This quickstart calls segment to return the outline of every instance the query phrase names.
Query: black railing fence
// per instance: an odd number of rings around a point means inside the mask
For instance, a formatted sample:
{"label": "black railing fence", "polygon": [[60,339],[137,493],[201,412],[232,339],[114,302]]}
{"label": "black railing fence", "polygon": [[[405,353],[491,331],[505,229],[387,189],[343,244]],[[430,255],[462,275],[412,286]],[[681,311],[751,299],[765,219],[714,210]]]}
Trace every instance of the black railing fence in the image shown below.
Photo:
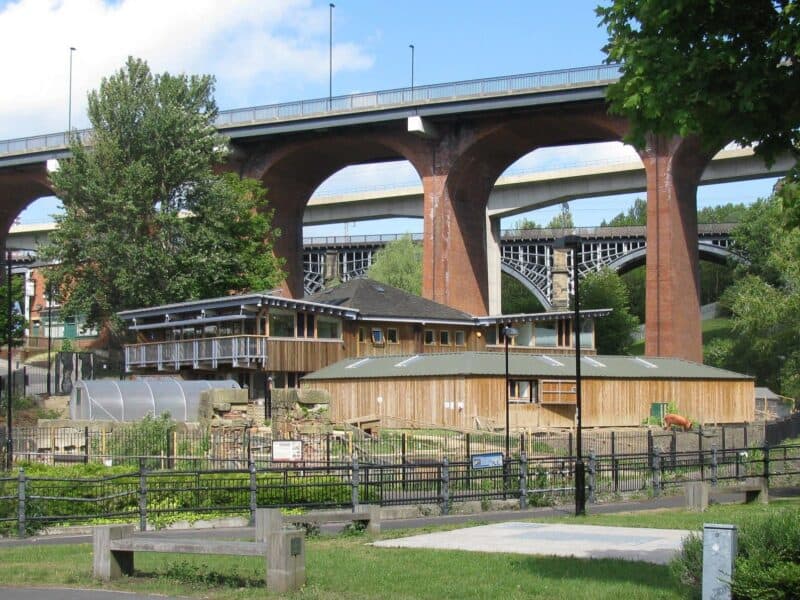
{"label": "black railing fence", "polygon": [[[108,465],[138,467],[143,458],[148,469],[212,470],[217,469],[246,469],[251,460],[259,464],[271,461],[273,434],[264,428],[236,427],[218,427],[208,428],[176,426],[144,430],[140,427],[115,424],[111,430],[100,426],[57,426],[13,427],[13,449],[15,462],[70,463],[100,463]],[[302,458],[305,463],[331,465],[349,462],[354,454],[363,463],[391,465],[448,461],[452,463],[468,460],[474,454],[505,451],[505,436],[503,432],[461,432],[441,430],[383,430],[371,436],[356,430],[334,433],[297,434],[292,438],[303,442]],[[671,460],[686,452],[702,453],[713,448],[723,451],[762,444],[766,439],[773,446],[788,438],[780,435],[793,433],[791,418],[777,425],[760,423],[699,428],[689,432],[665,431],[659,429],[583,430],[583,454],[609,455],[613,462],[623,463],[635,455],[650,454],[657,450]],[[573,457],[577,451],[573,431],[516,431],[510,438],[510,455],[518,457],[523,453],[532,459]],[[4,426],[0,424],[0,455],[4,455],[6,434]]]}
{"label": "black railing fence", "polygon": [[[257,507],[271,506],[308,508],[331,507],[356,507],[360,504],[397,505],[436,504],[446,513],[452,503],[470,500],[488,501],[499,498],[517,500],[521,506],[549,504],[574,494],[574,456],[530,457],[525,453],[484,469],[466,460],[419,463],[363,463],[355,455],[348,464],[296,464],[260,463],[251,459],[247,468],[206,470],[150,470],[144,458],[137,468],[107,476],[62,478],[33,475],[21,469],[0,479],[0,529],[23,536],[49,525],[79,524],[99,520],[138,521],[141,529],[165,524],[186,515],[253,514]],[[730,484],[748,477],[764,477],[770,485],[798,485],[800,478],[800,443],[777,446],[746,447],[665,453],[655,447],[652,452],[617,456],[589,454],[587,462],[587,495],[591,503],[601,494],[646,491],[655,495],[690,481],[708,481],[713,485]]]}

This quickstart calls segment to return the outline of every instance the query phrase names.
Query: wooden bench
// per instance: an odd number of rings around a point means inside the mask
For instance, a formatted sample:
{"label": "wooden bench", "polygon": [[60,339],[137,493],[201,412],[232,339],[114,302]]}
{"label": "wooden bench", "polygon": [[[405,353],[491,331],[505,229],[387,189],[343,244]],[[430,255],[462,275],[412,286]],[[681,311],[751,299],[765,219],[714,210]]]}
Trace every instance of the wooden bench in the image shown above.
{"label": "wooden bench", "polygon": [[196,541],[171,538],[167,536],[142,534],[134,535],[133,525],[112,525],[95,527],[93,533],[93,576],[106,580],[133,574],[134,554],[140,552],[211,554],[264,557],[265,561],[265,579],[268,590],[280,593],[299,588],[305,583],[305,560],[304,533],[296,529],[276,528],[274,516],[270,519],[271,509],[257,509],[256,514],[256,541],[219,541],[206,538]]}
{"label": "wooden bench", "polygon": [[712,490],[716,493],[745,493],[745,503],[758,502],[765,504],[769,504],[769,493],[767,480],[762,477],[750,477],[740,484],[732,486],[720,487],[711,487],[707,481],[687,483],[684,488],[686,500],[686,506],[688,510],[702,512],[708,507],[710,494]]}
{"label": "wooden bench", "polygon": [[319,525],[323,523],[345,523],[350,522],[363,524],[368,532],[377,534],[381,532],[381,511],[380,506],[364,505],[358,511],[335,510],[337,511],[324,510],[308,512],[301,515],[284,515],[280,510],[275,508],[265,509],[266,526],[268,530],[273,531],[280,529],[286,524],[299,525]]}

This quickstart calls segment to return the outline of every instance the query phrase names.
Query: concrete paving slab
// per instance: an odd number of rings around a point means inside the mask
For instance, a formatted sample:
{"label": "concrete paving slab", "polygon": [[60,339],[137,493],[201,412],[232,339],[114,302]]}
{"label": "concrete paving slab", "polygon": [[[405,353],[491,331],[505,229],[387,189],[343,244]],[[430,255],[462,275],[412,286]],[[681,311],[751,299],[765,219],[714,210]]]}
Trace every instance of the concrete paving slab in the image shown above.
{"label": "concrete paving slab", "polygon": [[500,523],[374,542],[376,547],[393,547],[442,549],[588,558],[610,558],[666,564],[680,551],[682,541],[691,532],[684,530],[658,529],[517,522]]}

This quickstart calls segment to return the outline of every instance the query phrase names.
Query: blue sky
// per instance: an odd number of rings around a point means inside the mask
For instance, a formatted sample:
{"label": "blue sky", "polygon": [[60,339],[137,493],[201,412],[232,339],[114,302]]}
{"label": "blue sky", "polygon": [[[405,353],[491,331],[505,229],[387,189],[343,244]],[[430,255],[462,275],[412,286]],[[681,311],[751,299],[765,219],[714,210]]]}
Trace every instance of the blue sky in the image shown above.
{"label": "blue sky", "polygon": [[[329,3],[309,0],[115,0],[0,0],[0,76],[5,91],[0,96],[0,140],[66,129],[69,88],[69,46],[74,46],[72,77],[72,124],[86,127],[85,100],[88,91],[97,87],[101,78],[119,68],[129,54],[146,59],[155,71],[210,73],[217,78],[216,100],[222,109],[328,96]],[[491,2],[471,0],[338,0],[333,11],[333,95],[409,86],[411,74],[411,43],[415,46],[414,78],[417,85],[601,64],[605,33],[593,11],[597,1],[495,0]],[[401,165],[396,169],[381,167],[344,170],[326,184],[328,190],[355,189],[409,180],[408,170]],[[731,201],[748,202],[769,194],[773,180],[700,188],[699,206]],[[544,157],[542,151],[522,161],[521,168],[535,168],[545,163],[591,161],[627,154],[621,145],[561,150]],[[635,195],[573,202],[572,209],[578,225],[594,225],[629,207]],[[421,231],[422,223],[414,220],[348,224],[349,233]],[[23,222],[45,221],[57,204],[56,200],[39,201],[21,216]],[[343,234],[343,225],[308,228],[307,235]],[[558,208],[529,215],[538,222],[546,223]],[[502,223],[511,227],[515,218]]]}

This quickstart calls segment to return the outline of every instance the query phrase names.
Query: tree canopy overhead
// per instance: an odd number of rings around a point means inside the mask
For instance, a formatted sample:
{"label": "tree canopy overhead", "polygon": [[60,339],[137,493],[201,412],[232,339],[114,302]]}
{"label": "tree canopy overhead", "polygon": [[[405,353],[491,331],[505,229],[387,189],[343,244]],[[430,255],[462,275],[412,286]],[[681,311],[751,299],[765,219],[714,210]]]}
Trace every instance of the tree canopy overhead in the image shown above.
{"label": "tree canopy overhead", "polygon": [[93,129],[89,146],[74,138],[71,143],[72,159],[64,160],[51,179],[65,209],[43,255],[55,263],[49,274],[64,300],[63,312],[68,315],[83,315],[88,325],[101,327],[111,321],[117,311],[242,291],[268,289],[278,284],[281,278],[280,263],[271,253],[275,235],[261,182],[213,172],[225,158],[226,142],[213,128],[217,110],[213,97],[213,77],[153,74],[145,62],[130,57],[124,68],[102,81],[98,90],[90,93],[88,113]]}
{"label": "tree canopy overhead", "polygon": [[[607,95],[613,111],[628,118],[631,123],[630,142],[641,148],[648,133],[699,137],[710,150],[717,150],[730,141],[752,146],[769,163],[785,151],[800,158],[800,0],[710,0],[688,1],[664,0],[614,0],[596,10],[608,33],[608,43],[604,48],[609,62],[620,63],[621,75],[619,82],[610,86]],[[796,166],[785,181],[780,193],[791,224],[800,224],[800,169]]]}

